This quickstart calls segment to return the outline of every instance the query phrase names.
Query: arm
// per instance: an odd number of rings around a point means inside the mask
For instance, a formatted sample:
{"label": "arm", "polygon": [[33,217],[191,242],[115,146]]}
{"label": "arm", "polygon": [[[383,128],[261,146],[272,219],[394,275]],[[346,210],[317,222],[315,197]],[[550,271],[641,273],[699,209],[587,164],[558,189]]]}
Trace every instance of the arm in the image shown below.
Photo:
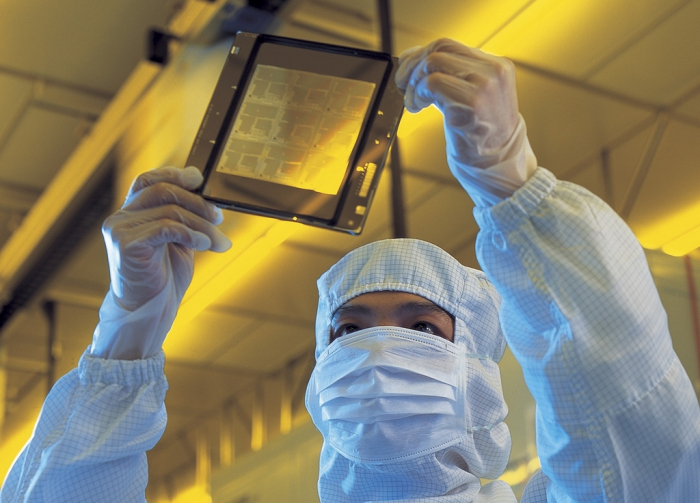
{"label": "arm", "polygon": [[132,361],[102,360],[85,353],[81,359],[78,367],[58,380],[45,401],[32,437],[10,470],[0,493],[0,502],[35,502],[68,501],[78,503],[104,502],[125,503],[143,503],[148,474],[146,452],[160,439],[166,424],[164,401],[167,383],[163,373],[164,356],[162,351],[149,359]]}
{"label": "arm", "polygon": [[441,40],[402,54],[402,69],[396,74],[399,86],[406,88],[406,107],[413,112],[434,102],[444,115],[449,167],[477,205],[474,216],[482,229],[477,240],[477,252],[481,265],[502,296],[501,321],[508,344],[524,370],[525,379],[537,403],[537,443],[544,476],[536,476],[530,497],[561,501],[688,501],[700,494],[700,411],[691,384],[672,349],[665,316],[642,251],[629,229],[607,205],[581,187],[558,181],[544,169],[535,170],[536,162],[528,144],[522,119],[518,121],[514,71],[510,62],[448,40]]}
{"label": "arm", "polygon": [[222,221],[222,212],[189,191],[201,184],[201,174],[195,169],[160,168],[144,174],[136,179],[122,208],[106,220],[103,229],[110,263],[111,287],[100,310],[100,319],[91,345],[81,359],[78,367],[57,382],[46,399],[31,439],[13,465],[0,492],[0,502],[30,501],[113,502],[143,502],[148,472],[145,452],[155,445],[164,431],[166,420],[164,401],[167,383],[163,373],[164,356],[161,347],[193,273],[193,250],[225,251],[231,243],[215,226]]}
{"label": "arm", "polygon": [[543,472],[551,479],[547,492],[554,501],[690,501],[700,493],[700,410],[691,384],[672,348],[665,316],[642,250],[629,228],[605,203],[581,187],[557,180],[542,168],[512,198],[492,208],[477,208],[474,212],[482,230],[477,240],[477,254],[482,266],[502,296],[501,321],[508,344],[523,368],[525,379],[537,403],[537,445]]}

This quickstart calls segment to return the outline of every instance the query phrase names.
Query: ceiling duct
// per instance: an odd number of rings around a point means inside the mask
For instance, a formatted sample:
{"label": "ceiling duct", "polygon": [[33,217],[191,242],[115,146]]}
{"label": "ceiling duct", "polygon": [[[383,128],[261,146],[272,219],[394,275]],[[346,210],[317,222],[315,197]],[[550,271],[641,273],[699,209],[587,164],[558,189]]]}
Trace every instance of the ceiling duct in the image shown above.
{"label": "ceiling duct", "polygon": [[239,31],[243,31],[255,33],[274,33],[281,24],[291,13],[300,0],[229,0],[217,13],[194,41],[201,44],[213,44],[223,39],[232,37]]}
{"label": "ceiling duct", "polygon": [[52,237],[43,243],[43,251],[36,256],[32,266],[28,268],[15,287],[7,300],[0,309],[0,339],[2,335],[2,329],[17,311],[27,305],[53,275],[80,243],[83,237],[104,219],[107,213],[112,207],[114,199],[114,169],[110,166],[105,170],[100,170],[106,173],[97,182],[82,203],[76,205],[72,212],[64,219],[60,229],[55,229]]}

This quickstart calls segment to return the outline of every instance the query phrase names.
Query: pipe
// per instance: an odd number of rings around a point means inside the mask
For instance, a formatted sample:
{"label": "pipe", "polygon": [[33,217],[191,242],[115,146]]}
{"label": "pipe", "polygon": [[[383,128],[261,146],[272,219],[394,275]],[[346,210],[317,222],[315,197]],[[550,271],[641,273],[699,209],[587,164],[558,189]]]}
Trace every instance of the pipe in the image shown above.
{"label": "pipe", "polygon": [[700,316],[698,312],[698,305],[692,264],[692,260],[688,254],[683,257],[685,266],[688,285],[691,314],[691,316],[693,323],[693,327],[696,350],[696,354],[698,366],[698,378],[700,383]]}

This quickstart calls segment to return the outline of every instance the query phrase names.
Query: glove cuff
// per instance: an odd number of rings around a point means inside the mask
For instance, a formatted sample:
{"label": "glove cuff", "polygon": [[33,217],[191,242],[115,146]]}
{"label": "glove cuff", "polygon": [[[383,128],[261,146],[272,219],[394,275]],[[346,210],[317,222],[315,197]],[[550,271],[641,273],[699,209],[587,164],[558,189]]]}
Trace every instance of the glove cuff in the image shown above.
{"label": "glove cuff", "polygon": [[465,163],[448,151],[448,164],[452,173],[467,192],[476,205],[482,207],[493,206],[510,197],[517,190],[533,175],[537,168],[537,160],[528,141],[524,119],[520,116],[518,124],[509,140],[500,150],[482,158],[479,162]]}
{"label": "glove cuff", "polygon": [[117,301],[111,289],[105,298],[99,312],[100,320],[94,332],[92,343],[88,352],[92,355],[105,359],[133,360],[149,358],[161,351],[162,344],[171,327],[176,315],[179,303],[173,279],[170,275],[166,284],[159,294],[134,311],[129,311],[121,307]]}

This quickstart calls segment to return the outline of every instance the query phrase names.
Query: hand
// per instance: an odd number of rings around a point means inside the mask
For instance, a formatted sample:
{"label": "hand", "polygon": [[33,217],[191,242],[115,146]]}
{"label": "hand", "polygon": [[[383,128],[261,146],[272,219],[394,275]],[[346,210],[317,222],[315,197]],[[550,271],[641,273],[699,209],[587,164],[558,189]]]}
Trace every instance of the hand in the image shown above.
{"label": "hand", "polygon": [[145,173],[136,178],[121,209],[106,219],[103,229],[110,267],[112,293],[120,307],[128,311],[134,311],[154,297],[172,280],[178,304],[191,281],[193,273],[193,252],[208,250],[223,252],[232,246],[230,240],[215,227],[223,221],[221,210],[190,191],[202,184],[202,175],[196,168],[190,167],[183,170],[172,167],[163,167]]}
{"label": "hand", "polygon": [[491,55],[448,39],[440,39],[425,46],[406,50],[400,55],[400,66],[396,75],[397,86],[405,90],[405,107],[413,113],[433,104],[443,113],[448,163],[452,172],[479,205],[482,199],[492,205],[510,195],[534,173],[537,165],[527,140],[524,123],[518,112],[514,65],[507,59]]}

